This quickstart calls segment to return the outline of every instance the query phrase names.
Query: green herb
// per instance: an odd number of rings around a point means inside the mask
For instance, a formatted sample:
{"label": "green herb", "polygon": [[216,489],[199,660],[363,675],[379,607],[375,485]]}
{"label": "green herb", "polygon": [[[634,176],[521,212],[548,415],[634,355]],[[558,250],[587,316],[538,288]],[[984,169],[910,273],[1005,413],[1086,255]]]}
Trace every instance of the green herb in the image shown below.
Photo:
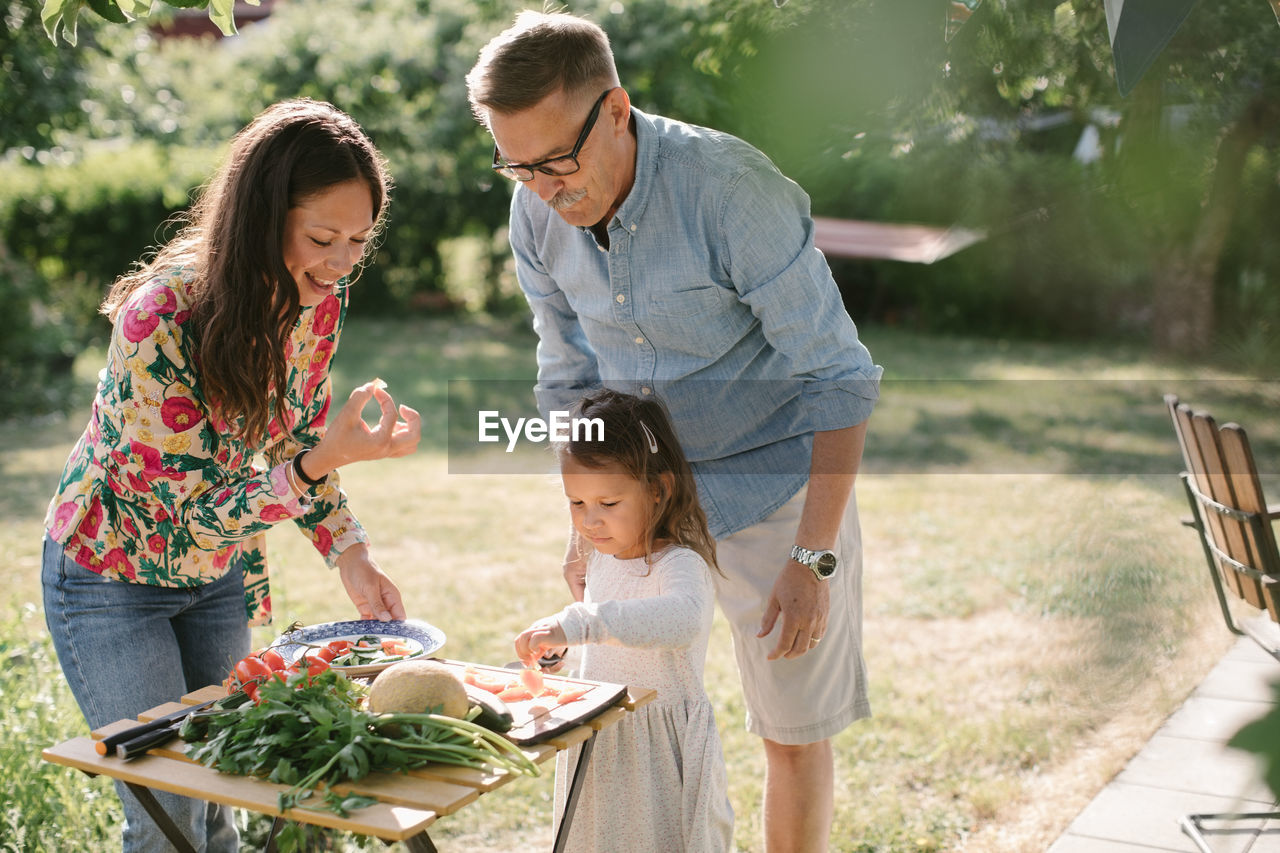
{"label": "green herb", "polygon": [[358,708],[362,689],[338,674],[328,670],[315,676],[295,675],[286,682],[271,680],[260,687],[258,703],[204,716],[190,733],[203,742],[189,754],[194,760],[223,772],[259,776],[291,787],[278,797],[281,811],[296,807],[314,794],[322,794],[320,808],[342,815],[375,802],[369,798],[333,792],[333,784],[359,780],[372,771],[400,772],[431,763],[445,763],[536,776],[540,769],[511,741],[473,722],[434,714],[373,714]]}

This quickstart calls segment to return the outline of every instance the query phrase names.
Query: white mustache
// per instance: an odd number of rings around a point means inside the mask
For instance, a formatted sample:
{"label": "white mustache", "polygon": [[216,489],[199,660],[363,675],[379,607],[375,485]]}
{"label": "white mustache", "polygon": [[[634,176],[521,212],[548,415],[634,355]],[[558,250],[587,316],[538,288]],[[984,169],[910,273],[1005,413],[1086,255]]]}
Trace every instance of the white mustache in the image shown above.
{"label": "white mustache", "polygon": [[564,191],[559,193],[546,203],[555,210],[560,211],[572,206],[583,199],[587,193],[585,189],[580,189],[572,192]]}

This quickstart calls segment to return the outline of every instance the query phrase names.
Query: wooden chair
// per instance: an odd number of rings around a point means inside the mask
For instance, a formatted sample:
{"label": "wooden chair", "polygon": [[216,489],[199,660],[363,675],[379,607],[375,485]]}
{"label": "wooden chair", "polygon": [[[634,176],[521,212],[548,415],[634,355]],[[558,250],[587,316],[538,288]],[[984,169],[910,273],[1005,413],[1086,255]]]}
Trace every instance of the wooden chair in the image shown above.
{"label": "wooden chair", "polygon": [[[1268,619],[1280,625],[1280,555],[1271,522],[1280,517],[1280,507],[1267,507],[1246,431],[1234,422],[1218,427],[1210,414],[1194,411],[1173,395],[1164,396],[1180,444],[1186,469],[1181,474],[1193,518],[1183,523],[1198,532],[1224,621],[1231,632],[1248,637],[1279,661],[1280,647]],[[1280,812],[1268,812],[1186,815],[1180,826],[1203,853],[1212,853],[1203,836],[1203,821],[1280,818]],[[1231,596],[1259,612],[1252,620],[1234,620],[1227,597]]]}

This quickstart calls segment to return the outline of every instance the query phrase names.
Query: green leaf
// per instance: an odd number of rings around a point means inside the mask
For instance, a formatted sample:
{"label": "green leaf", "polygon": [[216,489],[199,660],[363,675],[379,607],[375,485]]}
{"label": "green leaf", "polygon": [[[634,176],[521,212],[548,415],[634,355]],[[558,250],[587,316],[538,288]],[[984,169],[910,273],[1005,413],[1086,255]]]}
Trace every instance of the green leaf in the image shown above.
{"label": "green leaf", "polygon": [[41,19],[48,37],[56,43],[59,30],[68,44],[75,46],[77,42],[77,20],[82,4],[81,0],[46,0],[41,13]]}
{"label": "green leaf", "polygon": [[[1280,798],[1280,703],[1271,708],[1269,712],[1245,725],[1228,741],[1228,746],[1257,755],[1264,766],[1264,780],[1273,793]],[[1280,701],[1280,681],[1273,688]]]}
{"label": "green leaf", "polygon": [[225,36],[235,35],[237,31],[234,20],[234,0],[211,0],[209,6],[209,17],[219,28]]}
{"label": "green leaf", "polygon": [[127,18],[120,9],[115,0],[87,0],[89,6],[94,12],[107,21],[118,24],[127,22]]}
{"label": "green leaf", "polygon": [[145,17],[150,14],[151,0],[115,0],[121,13],[131,21],[140,17]]}

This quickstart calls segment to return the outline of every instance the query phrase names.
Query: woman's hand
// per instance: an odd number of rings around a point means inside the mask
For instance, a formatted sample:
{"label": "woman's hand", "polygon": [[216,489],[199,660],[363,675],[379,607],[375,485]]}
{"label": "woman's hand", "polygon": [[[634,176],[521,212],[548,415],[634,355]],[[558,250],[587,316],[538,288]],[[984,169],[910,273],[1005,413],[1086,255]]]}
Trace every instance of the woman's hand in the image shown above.
{"label": "woman's hand", "polygon": [[537,667],[539,659],[546,650],[562,649],[568,644],[565,632],[555,617],[547,617],[536,622],[516,637],[514,643],[517,658],[528,667]]}
{"label": "woman's hand", "polygon": [[405,620],[406,613],[398,588],[371,557],[367,543],[356,543],[345,550],[337,557],[336,564],[348,596],[360,614],[361,619],[393,620]]}
{"label": "woman's hand", "polygon": [[[420,440],[421,424],[419,413],[406,405],[397,406],[389,393],[375,380],[353,389],[347,402],[328,426],[321,441],[300,460],[306,474],[313,479],[321,479],[337,467],[354,462],[404,456],[415,451]],[[362,411],[371,399],[377,399],[381,412],[379,422],[371,428],[363,419]]]}

